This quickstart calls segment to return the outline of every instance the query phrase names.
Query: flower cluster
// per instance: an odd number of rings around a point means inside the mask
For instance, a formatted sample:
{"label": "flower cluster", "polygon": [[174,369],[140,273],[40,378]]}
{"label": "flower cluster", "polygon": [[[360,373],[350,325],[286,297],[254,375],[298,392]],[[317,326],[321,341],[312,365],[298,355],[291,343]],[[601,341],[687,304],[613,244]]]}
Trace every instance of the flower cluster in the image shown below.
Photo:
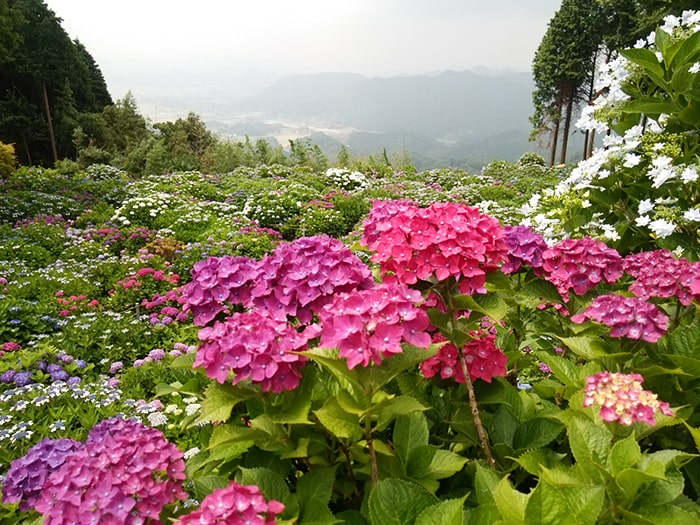
{"label": "flower cluster", "polygon": [[183,305],[183,312],[192,311],[194,315],[194,323],[198,326],[205,326],[221,313],[231,313],[227,303],[235,305],[248,305],[250,300],[250,292],[259,273],[258,262],[247,257],[233,256],[208,258],[195,264],[192,270],[192,280],[184,288],[180,300]]}
{"label": "flower cluster", "polygon": [[50,474],[61,467],[69,456],[82,444],[77,441],[65,438],[53,440],[48,438],[44,438],[30,449],[25,456],[16,459],[12,462],[4,480],[2,488],[3,503],[19,503],[19,510],[24,511],[34,508],[39,500],[43,488]]}
{"label": "flower cluster", "polygon": [[[506,377],[507,356],[495,344],[496,335],[479,330],[470,332],[472,339],[465,344],[463,348],[464,358],[470,378],[491,382],[494,377]],[[466,380],[460,361],[459,351],[453,343],[449,342],[441,346],[436,355],[419,364],[425,378],[431,378],[438,374],[444,379],[454,377],[456,382],[465,384]],[[447,341],[443,335],[438,333],[433,336],[433,341],[437,343]]]}
{"label": "flower cluster", "polygon": [[278,321],[255,312],[235,313],[224,322],[216,321],[213,325],[202,328],[199,333],[199,339],[204,342],[198,348],[194,367],[203,367],[210,378],[214,379],[223,384],[231,371],[235,373],[234,385],[249,378],[255,383],[259,383],[264,391],[272,391],[278,393],[284,390],[292,390],[299,385],[301,376],[300,369],[304,366],[306,358],[295,352],[307,349],[307,341],[318,334],[315,326],[308,327],[300,333],[287,321]]}
{"label": "flower cluster", "polygon": [[643,376],[635,373],[631,374],[613,373],[605,371],[586,378],[587,385],[584,391],[584,408],[596,405],[601,407],[600,414],[602,419],[609,422],[618,421],[622,424],[628,426],[636,422],[644,422],[652,426],[656,424],[655,415],[661,413],[667,416],[675,415],[667,403],[658,400],[656,394],[642,389]]}
{"label": "flower cluster", "polygon": [[429,319],[425,311],[417,306],[423,301],[421,293],[404,285],[385,280],[385,282],[368,289],[337,294],[332,301],[319,315],[322,327],[320,347],[338,347],[340,357],[346,358],[350,370],[359,364],[366,368],[370,363],[381,364],[383,358],[402,351],[402,341],[417,347],[426,348],[430,345],[430,336],[426,331],[429,326]]}
{"label": "flower cluster", "polygon": [[276,515],[284,511],[284,504],[275,500],[266,501],[259,488],[254,485],[241,485],[232,481],[228,487],[217,489],[205,497],[201,504],[199,509],[180,517],[174,525],[229,524],[274,525]]}
{"label": "flower cluster", "polygon": [[437,202],[424,209],[405,205],[387,219],[383,219],[381,224],[373,224],[378,215],[371,215],[365,225],[368,231],[363,238],[363,243],[375,252],[371,260],[380,264],[383,273],[393,272],[402,283],[413,284],[420,280],[435,278],[441,281],[453,276],[460,281],[460,291],[466,294],[483,293],[487,273],[496,270],[508,253],[504,229],[496,219],[480,213],[478,209],[454,203]]}
{"label": "flower cluster", "polygon": [[623,260],[623,267],[626,272],[636,278],[635,282],[630,285],[629,290],[638,297],[645,299],[653,297],[665,298],[676,297],[684,307],[690,305],[692,300],[700,301],[700,262],[692,263],[683,258],[676,258],[669,250],[656,250],[629,255]]}
{"label": "flower cluster", "polygon": [[187,495],[180,486],[185,478],[185,465],[182,452],[166,440],[160,431],[132,421],[113,418],[100,423],[92,429],[85,444],[66,457],[60,468],[52,471],[43,486],[35,508],[47,517],[46,524],[53,525],[75,523],[95,524],[100,523],[143,523],[147,520],[157,520],[163,507],[177,499],[185,499]]}
{"label": "flower cluster", "polygon": [[251,292],[251,306],[277,320],[286,320],[288,316],[297,317],[303,324],[311,321],[314,313],[318,314],[332,298],[336,294],[369,287],[373,284],[371,270],[340,241],[325,235],[310,237],[303,237],[292,242],[280,244],[272,254],[263,258],[260,264],[260,272],[255,285]]}
{"label": "flower cluster", "polygon": [[622,258],[617,251],[608,247],[603,242],[586,237],[581,239],[565,239],[542,253],[542,268],[545,273],[545,278],[554,284],[564,299],[568,301],[568,292],[571,288],[576,295],[581,295],[594,289],[599,282],[615,283],[623,274]]}
{"label": "flower cluster", "polygon": [[650,342],[656,342],[668,331],[669,318],[655,305],[643,299],[635,297],[627,297],[615,294],[597,296],[583,313],[577,314],[571,317],[571,321],[575,323],[581,323],[588,319],[592,319],[611,328],[610,337],[626,337],[632,339],[640,339]]}
{"label": "flower cluster", "polygon": [[505,239],[509,250],[506,261],[500,269],[507,274],[518,272],[523,264],[537,270],[542,267],[542,253],[549,248],[542,235],[525,226],[520,225],[518,226],[506,226],[505,231],[506,235]]}

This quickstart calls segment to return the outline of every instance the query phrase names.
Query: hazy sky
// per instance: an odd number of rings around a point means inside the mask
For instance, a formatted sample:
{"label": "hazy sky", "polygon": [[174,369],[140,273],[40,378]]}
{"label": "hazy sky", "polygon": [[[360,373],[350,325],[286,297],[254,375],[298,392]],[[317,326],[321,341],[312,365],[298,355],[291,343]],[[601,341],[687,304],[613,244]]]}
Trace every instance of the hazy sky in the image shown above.
{"label": "hazy sky", "polygon": [[130,81],[139,83],[147,76],[175,70],[193,74],[224,70],[234,74],[250,70],[278,74],[320,72],[324,71],[353,72],[376,76],[430,72],[448,69],[462,70],[481,65],[527,71],[549,21],[561,4],[560,0],[172,0],[44,0],[63,22],[63,27],[71,37],[83,43],[101,68],[113,96],[120,97],[124,94],[114,91]]}

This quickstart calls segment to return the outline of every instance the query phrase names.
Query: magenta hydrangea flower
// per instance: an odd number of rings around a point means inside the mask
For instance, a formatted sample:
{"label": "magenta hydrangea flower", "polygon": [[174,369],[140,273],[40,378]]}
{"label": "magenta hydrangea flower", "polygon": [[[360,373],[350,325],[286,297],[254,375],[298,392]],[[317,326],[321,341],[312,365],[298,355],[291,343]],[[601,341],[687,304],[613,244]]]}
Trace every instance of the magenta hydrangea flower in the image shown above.
{"label": "magenta hydrangea flower", "polygon": [[583,407],[588,407],[596,405],[601,407],[600,414],[603,420],[609,422],[618,421],[622,424],[628,426],[636,422],[643,422],[652,426],[656,424],[655,416],[659,413],[669,416],[675,415],[667,402],[658,401],[657,394],[642,389],[643,376],[634,373],[629,374],[605,372],[599,372],[592,376],[586,377],[587,385],[584,391]]}
{"label": "magenta hydrangea flower", "polygon": [[685,306],[690,305],[692,300],[700,303],[700,262],[691,263],[686,258],[676,258],[671,251],[663,249],[629,255],[623,260],[623,268],[627,273],[636,278],[635,282],[630,285],[629,290],[638,297],[645,299],[653,297],[666,298],[677,297],[680,303]]}
{"label": "magenta hydrangea flower", "polygon": [[295,352],[309,348],[307,342],[318,335],[318,326],[312,325],[300,331],[285,321],[278,321],[255,312],[236,313],[222,322],[216,321],[213,326],[201,328],[198,336],[203,342],[198,348],[194,367],[203,367],[209,377],[223,384],[231,372],[235,373],[234,384],[249,378],[254,383],[259,383],[263,391],[272,391],[278,393],[284,390],[292,390],[300,384],[301,370],[304,366],[307,358]]}
{"label": "magenta hydrangea flower", "polygon": [[542,255],[544,251],[548,249],[548,245],[541,234],[526,226],[518,225],[516,226],[505,226],[506,237],[505,238],[508,249],[507,260],[500,269],[507,274],[518,272],[523,264],[532,268],[538,271],[542,266]]}
{"label": "magenta hydrangea flower", "polygon": [[[391,272],[403,283],[414,284],[419,280],[437,279],[441,281],[453,276],[460,281],[460,291],[466,294],[485,293],[486,274],[498,269],[499,264],[506,259],[508,247],[505,241],[505,231],[496,219],[480,213],[478,209],[455,203],[437,202],[426,208],[404,205],[395,213],[387,218],[371,216],[364,224],[369,233],[363,236],[363,243],[375,252],[371,259],[379,265],[384,274]],[[382,220],[381,225],[372,220]]]}
{"label": "magenta hydrangea flower", "polygon": [[232,481],[228,487],[217,489],[205,497],[201,504],[199,509],[181,517],[176,521],[175,525],[225,524],[230,525],[274,525],[276,516],[284,511],[284,506],[281,502],[274,500],[266,501],[259,488],[254,485],[241,485]]}
{"label": "magenta hydrangea flower", "polygon": [[372,202],[372,207],[368,216],[363,222],[363,244],[375,252],[380,244],[380,240],[383,233],[391,229],[391,220],[394,216],[407,210],[416,208],[418,203],[408,200],[396,200],[384,201],[378,200]]}
{"label": "magenta hydrangea flower", "polygon": [[599,282],[614,283],[623,275],[622,259],[617,251],[609,247],[600,241],[589,238],[567,239],[544,251],[542,255],[542,268],[545,273],[545,278],[554,284],[564,299],[568,302],[568,293],[571,289],[577,295],[582,295],[594,289]]}
{"label": "magenta hydrangea flower", "polygon": [[643,299],[635,297],[627,297],[615,294],[597,296],[591,304],[582,312],[571,317],[571,321],[575,323],[583,323],[588,319],[592,319],[611,328],[610,337],[626,337],[632,339],[640,339],[650,342],[656,342],[668,331],[669,318],[655,305]]}
{"label": "magenta hydrangea flower", "polygon": [[7,341],[2,344],[2,351],[7,352],[12,352],[22,349],[21,345],[13,341]]}
{"label": "magenta hydrangea flower", "polygon": [[320,235],[309,237],[303,237],[291,242],[278,245],[271,254],[263,258],[260,264],[260,273],[251,292],[250,306],[279,321],[285,321],[290,317],[296,317],[303,324],[311,322],[314,314],[318,314],[332,299],[333,295],[357,289],[364,289],[373,285],[371,270],[340,241],[326,235]]}
{"label": "magenta hydrangea flower", "polygon": [[369,289],[355,291],[336,295],[333,300],[319,316],[322,328],[320,347],[338,347],[340,357],[346,358],[349,369],[361,364],[364,368],[372,363],[381,364],[383,358],[403,351],[401,344],[403,342],[422,348],[427,348],[432,340],[426,331],[430,323],[426,312],[418,306],[423,300],[421,293],[404,285],[388,280]]}
{"label": "magenta hydrangea flower", "polygon": [[[483,380],[490,383],[494,377],[506,377],[507,357],[495,344],[496,335],[486,331],[480,330],[469,332],[473,339],[464,345],[463,351],[470,378]],[[420,364],[421,371],[426,378],[431,378],[439,374],[443,379],[454,378],[457,383],[465,383],[466,379],[459,361],[459,351],[453,343],[449,342],[440,347],[438,353]],[[442,334],[436,333],[433,338],[434,343],[448,341]]]}
{"label": "magenta hydrangea flower", "polygon": [[90,433],[85,444],[66,457],[65,462],[48,477],[35,508],[46,517],[45,525],[92,524],[112,523],[117,524],[156,523],[164,505],[188,497],[181,486],[185,476],[185,465],[182,452],[166,440],[162,432],[134,421],[113,418],[97,424]]}
{"label": "magenta hydrangea flower", "polygon": [[66,438],[51,440],[53,439],[44,438],[30,449],[24,456],[12,461],[3,483],[2,489],[3,503],[19,503],[19,509],[24,512],[34,508],[40,496],[49,474],[61,467],[67,458],[78,448],[84,446],[80,442]]}
{"label": "magenta hydrangea flower", "polygon": [[248,305],[250,298],[250,292],[259,273],[259,262],[248,257],[230,256],[223,257],[211,257],[195,264],[191,272],[192,280],[184,288],[179,300],[183,306],[183,312],[192,311],[194,315],[194,323],[198,326],[204,326],[211,322],[220,313],[230,314],[229,305]]}

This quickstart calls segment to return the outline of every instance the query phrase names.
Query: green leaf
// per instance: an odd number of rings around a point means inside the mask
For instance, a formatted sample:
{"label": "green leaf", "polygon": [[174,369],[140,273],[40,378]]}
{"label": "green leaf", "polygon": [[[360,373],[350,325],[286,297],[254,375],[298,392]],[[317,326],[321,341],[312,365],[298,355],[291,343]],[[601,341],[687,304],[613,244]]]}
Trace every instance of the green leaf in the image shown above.
{"label": "green leaf", "polygon": [[682,42],[670,62],[670,68],[675,71],[679,69],[683,70],[687,70],[688,67],[699,60],[700,50],[700,32],[696,31],[684,40]]}
{"label": "green leaf", "polygon": [[306,473],[298,480],[296,492],[300,507],[300,512],[299,519],[301,523],[313,523],[317,524],[326,523],[331,524],[340,522],[333,515],[328,506],[332,494],[335,481],[335,468],[319,468]]}
{"label": "green leaf", "polygon": [[663,114],[674,114],[678,113],[680,109],[676,103],[669,101],[649,97],[628,101],[622,108],[623,113],[641,113],[652,116]]}
{"label": "green leaf", "polygon": [[201,414],[196,422],[210,421],[213,422],[225,422],[230,418],[232,410],[236,405],[252,396],[253,392],[248,392],[228,384],[221,384],[212,381],[205,391],[205,396],[202,402]]}
{"label": "green leaf", "polygon": [[471,310],[479,312],[495,321],[500,321],[509,313],[509,306],[500,296],[494,293],[487,294],[478,294],[473,296],[462,294],[454,297],[454,304],[458,309],[467,310]]}
{"label": "green leaf", "polygon": [[499,482],[494,492],[494,498],[497,506],[504,520],[507,525],[526,525],[525,520],[526,509],[529,499],[529,495],[520,492],[512,487],[507,477],[503,477]]}
{"label": "green leaf", "polygon": [[429,437],[427,421],[425,417],[421,412],[398,417],[394,426],[393,438],[394,446],[396,453],[405,469],[406,469],[412,457],[419,448],[428,445]]}
{"label": "green leaf", "polygon": [[655,481],[639,492],[635,501],[639,504],[649,505],[649,506],[669,504],[683,493],[684,483],[684,478],[681,472],[675,468],[671,468],[665,474],[665,479]]}
{"label": "green leaf", "polygon": [[518,464],[529,473],[535,476],[541,476],[542,468],[553,469],[563,467],[562,460],[566,458],[566,454],[559,454],[549,449],[538,449],[525,452],[515,459]]}
{"label": "green leaf", "polygon": [[607,429],[600,427],[589,421],[578,418],[574,418],[568,426],[569,441],[572,452],[577,462],[586,473],[594,479],[600,481],[605,481],[601,474],[607,462],[611,447],[612,434]]}
{"label": "green leaf", "polygon": [[602,340],[598,337],[583,335],[571,337],[558,337],[559,340],[565,345],[575,354],[586,359],[594,359],[604,357],[608,357],[608,353]]}
{"label": "green leaf", "polygon": [[610,454],[610,460],[611,471],[614,477],[624,469],[631,468],[638,464],[641,459],[641,450],[635,438],[634,432],[624,439],[617,442],[612,446]]}
{"label": "green leaf", "polygon": [[406,370],[413,369],[420,363],[431,357],[437,353],[440,345],[430,345],[429,349],[418,348],[404,343],[402,352],[398,354],[393,355],[382,362],[381,366],[372,366],[356,369],[358,380],[364,392],[368,393],[370,397],[377,392],[394,378]]}
{"label": "green leaf", "polygon": [[700,429],[693,427],[687,423],[688,422],[683,421],[684,424],[690,433],[693,439],[697,451],[700,452]]}
{"label": "green leaf", "polygon": [[434,504],[436,500],[432,495],[420,486],[401,479],[389,478],[380,481],[371,492],[368,505],[370,518],[372,525],[413,525],[420,514],[427,508]]}
{"label": "green leaf", "polygon": [[513,437],[513,444],[512,448],[516,451],[526,449],[531,449],[543,447],[558,437],[565,426],[559,421],[547,418],[534,418],[527,421],[518,427]]}
{"label": "green leaf", "polygon": [[620,54],[626,58],[631,62],[641,66],[650,77],[659,87],[663,87],[664,70],[655,53],[648,49],[626,49],[620,50]]}
{"label": "green leaf", "polygon": [[414,525],[462,525],[464,518],[464,502],[466,497],[458,499],[449,499],[427,508],[420,513]]}
{"label": "green leaf", "polygon": [[341,408],[336,398],[329,398],[321,409],[317,409],[314,413],[323,426],[336,437],[340,439],[348,439],[357,441],[361,438],[363,433],[358,416],[347,412]]}
{"label": "green leaf", "polygon": [[239,467],[240,473],[236,480],[241,484],[246,485],[257,485],[267,500],[273,499],[283,503],[286,507],[281,517],[290,518],[296,516],[299,510],[298,498],[290,493],[290,491],[283,477],[271,470],[266,468],[249,468]]}
{"label": "green leaf", "polygon": [[504,444],[513,449],[513,437],[520,423],[518,419],[513,413],[510,407],[506,405],[501,405],[496,412],[489,426],[489,434],[493,444]]}
{"label": "green leaf", "polygon": [[205,497],[218,488],[225,488],[231,483],[229,479],[225,477],[216,475],[208,475],[196,477],[192,480],[192,484],[194,493],[193,495],[198,501],[202,501]]}
{"label": "green leaf", "polygon": [[594,486],[586,485],[581,481],[577,483],[572,479],[563,485],[554,486],[542,480],[530,495],[525,515],[525,524],[535,523],[543,525],[595,525],[603,505],[605,494],[604,486]]}
{"label": "green leaf", "polygon": [[338,518],[343,525],[369,525],[362,513],[356,510],[346,510],[336,514],[336,518]]}
{"label": "green leaf", "polygon": [[667,337],[668,349],[672,354],[700,359],[700,318],[695,317],[691,323],[683,323]]}
{"label": "green leaf", "polygon": [[440,449],[432,445],[426,445],[417,448],[411,456],[406,469],[407,475],[413,478],[417,481],[424,479],[437,480],[449,477],[462,470],[468,460],[465,458],[451,451]]}
{"label": "green leaf", "polygon": [[545,302],[544,301],[563,304],[564,301],[557,289],[555,285],[547,281],[537,279],[526,282],[522,287],[521,291],[539,299],[539,303]]}
{"label": "green leaf", "polygon": [[661,475],[642,471],[636,468],[627,468],[618,472],[615,476],[615,482],[619,488],[623,491],[626,497],[629,501],[633,501],[639,490],[643,485],[651,483],[658,480],[663,480],[663,472]]}
{"label": "green leaf", "polygon": [[552,370],[554,374],[564,385],[578,389],[583,388],[584,383],[580,376],[580,368],[573,362],[557,355],[553,355],[543,351],[534,351],[534,353],[539,360],[547,364]]}
{"label": "green leaf", "polygon": [[363,405],[367,404],[367,397],[359,381],[357,373],[358,369],[350,370],[347,365],[347,361],[338,357],[338,353],[337,349],[315,348],[310,350],[299,352],[322,366],[330,372],[338,381],[343,389],[347,390],[359,404]]}
{"label": "green leaf", "polygon": [[490,469],[486,468],[477,462],[476,467],[475,484],[477,499],[479,506],[496,505],[495,496],[494,494],[501,478]]}
{"label": "green leaf", "polygon": [[389,398],[381,403],[379,414],[375,428],[376,431],[380,431],[386,428],[390,422],[394,420],[397,416],[407,415],[428,410],[428,408],[412,397],[404,395]]}
{"label": "green leaf", "polygon": [[311,405],[313,388],[318,381],[318,375],[315,367],[307,367],[304,371],[304,375],[301,384],[297,388],[290,392],[286,392],[281,396],[283,401],[280,406],[269,408],[267,413],[272,421],[282,424],[313,424],[308,418]]}

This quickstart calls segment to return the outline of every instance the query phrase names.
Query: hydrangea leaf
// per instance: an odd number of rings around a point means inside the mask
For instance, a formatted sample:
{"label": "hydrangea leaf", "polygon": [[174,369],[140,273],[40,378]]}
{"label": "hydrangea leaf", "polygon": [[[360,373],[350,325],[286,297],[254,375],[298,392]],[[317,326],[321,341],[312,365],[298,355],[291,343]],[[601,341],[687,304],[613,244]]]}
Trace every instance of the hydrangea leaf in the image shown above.
{"label": "hydrangea leaf", "polygon": [[466,497],[458,499],[451,499],[443,501],[435,505],[430,506],[421,512],[416,520],[415,525],[462,525],[464,520],[464,502]]}
{"label": "hydrangea leaf", "polygon": [[371,492],[368,505],[370,518],[372,525],[406,525],[413,524],[419,515],[427,508],[435,503],[435,498],[423,488],[416,484],[404,480],[393,478],[388,478],[379,482]]}

